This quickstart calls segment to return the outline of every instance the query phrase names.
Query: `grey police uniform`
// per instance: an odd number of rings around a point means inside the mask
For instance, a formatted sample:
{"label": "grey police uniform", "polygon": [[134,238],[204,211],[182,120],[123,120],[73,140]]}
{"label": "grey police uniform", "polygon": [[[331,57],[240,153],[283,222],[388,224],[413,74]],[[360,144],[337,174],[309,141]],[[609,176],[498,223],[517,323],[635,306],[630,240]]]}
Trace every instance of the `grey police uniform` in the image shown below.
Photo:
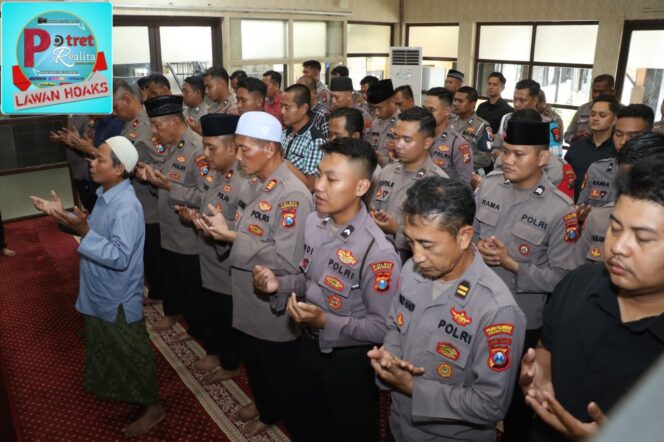
{"label": "grey police uniform", "polygon": [[544,173],[536,186],[529,190],[517,190],[504,176],[502,172],[497,171],[487,175],[476,194],[475,241],[493,236],[505,244],[511,257],[519,263],[518,273],[514,274],[500,266],[492,268],[499,275],[511,290],[528,321],[528,330],[542,327],[543,309],[548,293],[552,292],[557,283],[570,271],[574,269],[574,246],[579,236],[578,221],[573,203],[567,196],[555,188]]}
{"label": "grey police uniform", "polygon": [[412,398],[393,390],[390,423],[392,433],[397,441],[428,441],[453,440],[494,442],[496,438],[496,424],[507,412],[519,369],[519,353],[523,345],[526,328],[526,320],[505,283],[483,262],[480,253],[476,251],[471,265],[459,279],[442,288],[417,273],[412,260],[406,263],[401,273],[399,290],[393,301],[387,320],[388,329],[383,348],[396,356],[426,370],[422,375],[414,377]]}
{"label": "grey police uniform", "polygon": [[[157,137],[153,135],[150,121],[145,110],[143,108],[140,113],[133,119],[126,122],[121,134],[130,140],[135,146],[139,156],[140,161],[158,170],[166,159],[168,154],[166,148],[159,142]],[[159,222],[158,194],[158,190],[148,183],[132,178],[131,182],[135,190],[136,195],[141,203],[144,213],[145,224],[155,224]]]}
{"label": "grey police uniform", "polygon": [[239,115],[236,97],[234,93],[231,93],[225,100],[221,102],[212,102],[208,107],[208,113],[223,113],[235,115]]}
{"label": "grey police uniform", "polygon": [[386,119],[378,118],[374,118],[372,123],[369,142],[377,153],[382,166],[397,159],[394,151],[395,147],[395,142],[392,130],[400,113],[398,108],[393,115]]}
{"label": "grey police uniform", "polygon": [[208,113],[208,104],[204,101],[195,107],[191,107],[187,108],[183,111],[185,118],[189,118],[190,117],[195,120],[199,122],[200,118]]}
{"label": "grey police uniform", "polygon": [[610,223],[610,216],[615,206],[615,202],[611,202],[601,207],[595,207],[591,210],[586,219],[583,228],[581,236],[575,247],[576,249],[576,262],[577,266],[585,264],[589,261],[596,261],[603,262],[605,259],[605,252],[604,248],[605,236]]}
{"label": "grey police uniform", "polygon": [[472,173],[474,169],[473,164],[473,151],[468,141],[455,131],[449,127],[444,130],[440,136],[435,139],[429,150],[433,163],[441,169],[451,178],[470,184]]}
{"label": "grey police uniform", "polygon": [[320,307],[327,314],[325,328],[319,331],[319,347],[322,352],[331,352],[334,348],[375,344],[381,344],[386,330],[385,319],[396,290],[401,264],[393,245],[367,212],[363,203],[362,209],[348,224],[335,231],[331,217],[311,213],[307,219],[304,234],[304,256],[300,263],[301,273],[279,277],[280,293],[272,298],[279,301],[279,308],[283,309],[291,292],[306,296],[306,301]]}
{"label": "grey police uniform", "polygon": [[417,180],[430,176],[436,175],[448,178],[447,174],[434,164],[428,155],[426,159],[417,172],[410,173],[406,171],[403,165],[400,161],[394,162],[384,167],[380,173],[378,185],[377,189],[373,196],[370,208],[377,210],[382,210],[394,218],[397,224],[397,232],[395,236],[395,243],[397,251],[404,256],[409,256],[410,252],[410,248],[403,233],[403,227],[402,204],[406,197],[406,193],[409,187]]}
{"label": "grey police uniform", "polygon": [[364,124],[364,128],[362,134],[363,139],[371,144],[372,140],[371,132],[374,119],[373,115],[362,105],[355,105],[354,107],[362,113]]}
{"label": "grey police uniform", "polygon": [[492,162],[491,151],[491,145],[493,138],[492,130],[490,124],[481,118],[475,113],[468,118],[463,120],[460,116],[450,120],[450,128],[463,136],[471,146],[473,154],[473,165],[475,169],[483,168],[491,166]]}
{"label": "grey police uniform", "polygon": [[297,338],[299,331],[284,312],[275,312],[270,305],[269,298],[255,292],[252,271],[257,264],[271,269],[277,276],[298,273],[304,249],[303,244],[304,219],[314,210],[312,195],[300,180],[289,170],[285,161],[263,182],[255,181],[246,188],[247,196],[240,197],[244,206],[242,214],[237,223],[237,235],[230,253],[233,305],[233,327],[252,337],[274,342],[282,342],[291,341]]}
{"label": "grey police uniform", "polygon": [[614,183],[618,173],[618,165],[615,158],[607,158],[595,162],[590,165],[587,171],[582,184],[577,203],[581,203],[595,207],[599,207],[615,201],[617,195]]}
{"label": "grey police uniform", "polygon": [[575,113],[570,124],[567,129],[564,133],[564,140],[570,144],[574,141],[576,133],[582,131],[589,131],[589,127],[590,115],[592,106],[592,102],[587,102],[580,106]]}

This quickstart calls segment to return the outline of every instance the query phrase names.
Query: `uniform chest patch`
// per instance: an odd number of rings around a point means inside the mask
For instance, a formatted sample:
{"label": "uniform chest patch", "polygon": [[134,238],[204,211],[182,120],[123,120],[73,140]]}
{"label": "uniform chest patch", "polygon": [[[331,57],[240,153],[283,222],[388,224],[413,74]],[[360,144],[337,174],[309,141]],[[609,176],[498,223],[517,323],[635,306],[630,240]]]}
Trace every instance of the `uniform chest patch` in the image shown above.
{"label": "uniform chest patch", "polygon": [[325,285],[326,285],[332,289],[339,292],[342,292],[345,286],[344,285],[339,279],[333,276],[329,275],[325,277],[324,281]]}
{"label": "uniform chest patch", "polygon": [[338,249],[336,253],[339,260],[343,263],[351,266],[355,266],[358,262],[358,261],[353,254],[352,251],[345,249]]}
{"label": "uniform chest patch", "polygon": [[465,310],[457,311],[453,306],[450,310],[451,315],[454,322],[464,327],[472,323],[472,318],[467,314]]}
{"label": "uniform chest patch", "polygon": [[437,372],[439,376],[446,379],[451,377],[453,373],[453,369],[450,365],[446,363],[442,363],[437,366]]}
{"label": "uniform chest patch", "polygon": [[436,352],[441,355],[447,358],[455,361],[459,359],[460,355],[459,350],[455,346],[448,342],[438,342],[436,348]]}

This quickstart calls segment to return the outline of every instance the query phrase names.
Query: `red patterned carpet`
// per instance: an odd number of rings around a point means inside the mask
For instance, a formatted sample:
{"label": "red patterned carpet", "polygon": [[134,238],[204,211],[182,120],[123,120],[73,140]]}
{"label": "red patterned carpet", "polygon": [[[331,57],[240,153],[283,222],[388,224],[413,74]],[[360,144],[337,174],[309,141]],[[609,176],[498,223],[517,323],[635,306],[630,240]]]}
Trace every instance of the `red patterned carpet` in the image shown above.
{"label": "red patterned carpet", "polygon": [[[141,415],[141,409],[132,405],[99,401],[85,391],[83,383],[84,349],[81,337],[82,317],[73,309],[78,287],[78,260],[76,252],[77,243],[71,236],[58,231],[54,221],[46,218],[6,224],[6,235],[9,245],[19,253],[15,258],[0,258],[0,364],[4,380],[0,383],[0,410],[1,440],[12,440],[12,431],[6,427],[11,418],[17,441],[106,441],[125,440],[119,431],[127,423]],[[171,339],[175,331],[152,336],[155,347],[161,395],[168,417],[148,435],[134,440],[147,441],[243,441],[238,422],[232,422],[227,416],[249,400],[246,377],[205,388],[198,383],[199,375],[193,375],[188,369],[204,352],[196,343],[174,344]],[[278,428],[251,439],[259,441],[288,441],[286,437]],[[159,317],[158,309],[151,307],[145,311],[148,322]]]}

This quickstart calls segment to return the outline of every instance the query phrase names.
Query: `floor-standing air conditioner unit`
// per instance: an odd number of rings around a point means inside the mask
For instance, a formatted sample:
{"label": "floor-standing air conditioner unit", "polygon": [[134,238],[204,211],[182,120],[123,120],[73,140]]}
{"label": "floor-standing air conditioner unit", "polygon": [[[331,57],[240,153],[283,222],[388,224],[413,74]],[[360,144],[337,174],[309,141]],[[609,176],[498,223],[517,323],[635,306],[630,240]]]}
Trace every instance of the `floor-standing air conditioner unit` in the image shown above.
{"label": "floor-standing air conditioner unit", "polygon": [[394,88],[404,85],[410,85],[413,91],[414,99],[417,106],[421,105],[422,77],[422,48],[418,47],[390,47],[390,58],[391,62],[390,69],[390,77],[393,83]]}

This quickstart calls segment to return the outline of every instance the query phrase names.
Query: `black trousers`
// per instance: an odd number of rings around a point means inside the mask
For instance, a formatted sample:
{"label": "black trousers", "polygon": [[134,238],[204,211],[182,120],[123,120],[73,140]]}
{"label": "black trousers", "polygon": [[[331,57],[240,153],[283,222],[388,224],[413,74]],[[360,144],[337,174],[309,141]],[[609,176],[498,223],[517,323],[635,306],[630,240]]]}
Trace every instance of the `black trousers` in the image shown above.
{"label": "black trousers", "polygon": [[171,316],[183,314],[191,327],[195,328],[195,317],[193,322],[191,322],[192,316],[192,306],[200,305],[201,289],[201,280],[199,259],[198,255],[185,255],[162,249],[164,291],[163,306],[164,312],[166,316]]}
{"label": "black trousers", "polygon": [[7,245],[5,241],[5,236],[4,225],[2,221],[2,215],[0,211],[0,249],[3,249],[7,247]]}
{"label": "black trousers", "polygon": [[[519,384],[518,379],[520,370],[516,374],[517,378],[514,389],[510,407],[504,421],[504,433],[501,442],[522,442],[527,441],[529,436],[535,415],[533,410],[526,404],[524,395]],[[541,335],[541,328],[526,331],[524,347],[516,360],[517,355],[515,353],[513,361],[518,361],[519,365],[523,355],[528,348],[535,348]]]}
{"label": "black trousers", "polygon": [[303,338],[301,347],[300,370],[300,381],[302,393],[301,413],[306,441],[311,442],[325,441],[334,442],[348,441],[367,442],[379,441],[379,404],[378,391],[375,381],[375,373],[370,364],[367,353],[372,347],[368,345],[335,349],[330,353],[322,353],[319,348],[317,339]]}
{"label": "black trousers", "polygon": [[300,398],[299,380],[297,379],[300,348],[300,340],[284,342],[273,342],[260,339],[236,330],[238,338],[238,347],[247,372],[249,383],[253,393],[255,404],[259,412],[259,419],[264,423],[272,425],[282,421],[295,441],[305,440],[302,434],[302,423],[298,421],[298,407],[301,407]]}
{"label": "black trousers", "polygon": [[203,309],[203,314],[200,338],[207,350],[207,353],[215,355],[219,357],[222,367],[226,370],[237,370],[240,365],[240,360],[238,352],[237,343],[238,338],[235,331],[232,327],[232,314],[233,304],[231,295],[222,294],[202,287]]}
{"label": "black trousers", "polygon": [[164,298],[163,290],[163,271],[162,254],[159,223],[145,224],[144,260],[145,277],[149,290],[148,296],[152,299],[161,300]]}
{"label": "black trousers", "polygon": [[100,186],[92,181],[84,180],[73,180],[76,190],[80,204],[90,213],[91,213],[97,199],[96,189]]}

